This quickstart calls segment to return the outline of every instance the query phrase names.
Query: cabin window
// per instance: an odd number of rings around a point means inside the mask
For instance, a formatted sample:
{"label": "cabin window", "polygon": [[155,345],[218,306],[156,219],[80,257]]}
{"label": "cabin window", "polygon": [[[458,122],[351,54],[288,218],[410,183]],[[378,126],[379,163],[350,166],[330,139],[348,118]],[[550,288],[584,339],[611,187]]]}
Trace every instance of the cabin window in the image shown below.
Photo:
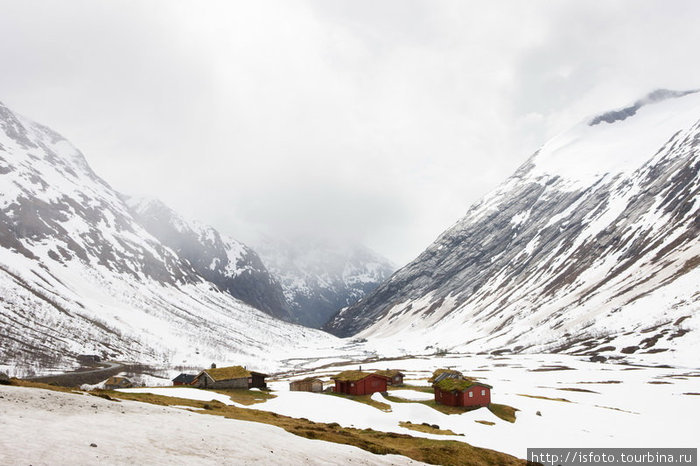
{"label": "cabin window", "polygon": [[482,396],[485,396],[486,393],[485,390],[482,390],[481,393]]}
{"label": "cabin window", "polygon": [[469,393],[469,397],[472,398],[473,396],[473,392],[470,391]]}

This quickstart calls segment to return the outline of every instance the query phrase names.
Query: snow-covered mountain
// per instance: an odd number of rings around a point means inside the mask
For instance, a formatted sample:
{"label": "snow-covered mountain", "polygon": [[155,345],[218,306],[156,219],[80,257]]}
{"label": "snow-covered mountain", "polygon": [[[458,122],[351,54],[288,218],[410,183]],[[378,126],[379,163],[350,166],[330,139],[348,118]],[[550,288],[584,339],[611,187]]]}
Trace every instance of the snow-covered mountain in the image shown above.
{"label": "snow-covered mountain", "polygon": [[[65,362],[68,356],[87,352],[117,358],[149,362],[192,363],[264,361],[296,347],[330,341],[328,335],[275,319],[241,302],[206,280],[192,264],[148,232],[134,219],[130,210],[118,193],[92,171],[81,153],[59,134],[14,113],[0,103],[0,363],[43,365]],[[225,254],[229,257],[236,245],[227,243]]]}
{"label": "snow-covered mountain", "polygon": [[159,200],[126,198],[134,217],[140,225],[162,243],[176,252],[179,257],[188,261],[198,274],[224,291],[246,303],[271,315],[287,321],[295,321],[289,312],[281,286],[270,274],[256,253],[244,244],[218,232],[213,228],[194,221],[187,221]]}
{"label": "snow-covered mountain", "polygon": [[695,354],[693,346],[700,343],[698,309],[700,305],[700,92],[676,92],[659,90],[623,109],[594,116],[549,141],[511,177],[467,212],[466,216],[439,237],[423,253],[359,303],[339,312],[325,328],[341,336],[353,335],[392,342],[392,346],[405,349],[456,348],[474,351],[559,351],[600,356],[660,353],[667,359]]}
{"label": "snow-covered mountain", "polygon": [[376,288],[379,284],[388,278],[395,269],[389,261],[362,245],[349,245],[341,242],[308,238],[291,240],[272,239],[267,236],[257,240],[255,248],[270,271],[282,285],[285,296],[294,316],[304,325],[318,328],[327,322],[329,318],[341,309],[354,303]]}

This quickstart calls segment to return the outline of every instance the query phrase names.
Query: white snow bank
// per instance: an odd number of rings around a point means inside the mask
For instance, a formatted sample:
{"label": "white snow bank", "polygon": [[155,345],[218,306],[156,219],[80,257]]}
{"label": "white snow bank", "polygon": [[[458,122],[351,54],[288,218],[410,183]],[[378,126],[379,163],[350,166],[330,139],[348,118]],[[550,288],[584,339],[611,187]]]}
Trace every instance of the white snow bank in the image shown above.
{"label": "white snow bank", "polygon": [[236,403],[231,400],[229,396],[207,390],[184,387],[161,387],[147,388],[139,388],[117,389],[116,391],[135,393],[148,393],[157,395],[173,397],[201,401],[219,401],[225,404],[243,408],[244,406]]}
{"label": "white snow bank", "polygon": [[375,455],[355,447],[299,437],[274,426],[188,412],[178,409],[129,401],[115,402],[96,397],[20,387],[0,386],[0,425],[3,431],[13,434],[0,436],[0,449],[4,463],[41,465],[70,464],[74,465],[103,464],[188,464],[194,460],[199,465],[244,464],[350,464],[379,465],[422,464],[405,457],[394,455]]}
{"label": "white snow bank", "polygon": [[393,390],[388,393],[392,396],[405,399],[407,400],[416,401],[430,400],[434,398],[434,394],[412,390]]}

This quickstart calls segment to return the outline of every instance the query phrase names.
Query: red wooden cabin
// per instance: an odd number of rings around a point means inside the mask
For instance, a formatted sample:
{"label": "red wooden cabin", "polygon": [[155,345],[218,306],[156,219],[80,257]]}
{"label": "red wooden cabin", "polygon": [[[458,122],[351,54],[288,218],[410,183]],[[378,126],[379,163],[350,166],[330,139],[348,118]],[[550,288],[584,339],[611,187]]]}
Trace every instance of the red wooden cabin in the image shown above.
{"label": "red wooden cabin", "polygon": [[364,395],[376,392],[382,392],[387,391],[387,385],[389,378],[378,374],[359,371],[345,371],[331,378],[335,381],[334,391],[337,393],[342,393],[350,395]]}
{"label": "red wooden cabin", "polygon": [[488,406],[491,401],[490,391],[491,386],[477,382],[473,382],[468,380],[451,380],[448,382],[435,384],[434,389],[435,401],[438,403],[451,406],[476,407]]}

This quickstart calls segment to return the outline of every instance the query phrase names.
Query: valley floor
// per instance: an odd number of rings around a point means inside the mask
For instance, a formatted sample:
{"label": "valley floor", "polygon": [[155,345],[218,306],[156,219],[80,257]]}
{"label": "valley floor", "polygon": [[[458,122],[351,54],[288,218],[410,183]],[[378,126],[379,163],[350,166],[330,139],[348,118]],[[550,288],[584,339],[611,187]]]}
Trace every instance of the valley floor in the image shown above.
{"label": "valley floor", "polygon": [[[295,372],[270,380],[271,397],[251,390],[237,395],[183,387],[162,387],[119,390],[126,396],[137,397],[147,393],[183,400],[218,400],[218,404],[266,413],[351,428],[410,435],[417,438],[458,441],[524,458],[529,447],[700,447],[696,429],[700,408],[700,370],[695,368],[596,363],[565,355],[453,355],[413,357],[362,363],[362,370],[399,369],[406,375],[404,387],[390,388],[387,398],[381,394],[354,398],[324,393],[289,392],[289,381],[314,375],[331,386],[330,376],[345,369],[358,369],[358,364],[339,363],[336,359],[310,359],[307,368],[298,360]],[[35,464],[58,463],[79,458],[85,463],[103,460],[112,463],[140,462],[146,464],[196,461],[215,464],[252,462],[298,464],[318,463],[412,464],[409,458],[398,456],[379,456],[353,447],[295,436],[277,427],[183,411],[188,407],[157,406],[127,401],[116,403],[98,397],[0,386],[0,430],[17,434],[0,437],[0,454]],[[491,402],[516,408],[515,423],[505,420],[486,408],[448,414],[434,405],[427,380],[434,368],[452,367],[493,386]],[[159,381],[151,377],[150,384],[159,385]],[[162,385],[169,383],[168,379],[159,379]]]}

